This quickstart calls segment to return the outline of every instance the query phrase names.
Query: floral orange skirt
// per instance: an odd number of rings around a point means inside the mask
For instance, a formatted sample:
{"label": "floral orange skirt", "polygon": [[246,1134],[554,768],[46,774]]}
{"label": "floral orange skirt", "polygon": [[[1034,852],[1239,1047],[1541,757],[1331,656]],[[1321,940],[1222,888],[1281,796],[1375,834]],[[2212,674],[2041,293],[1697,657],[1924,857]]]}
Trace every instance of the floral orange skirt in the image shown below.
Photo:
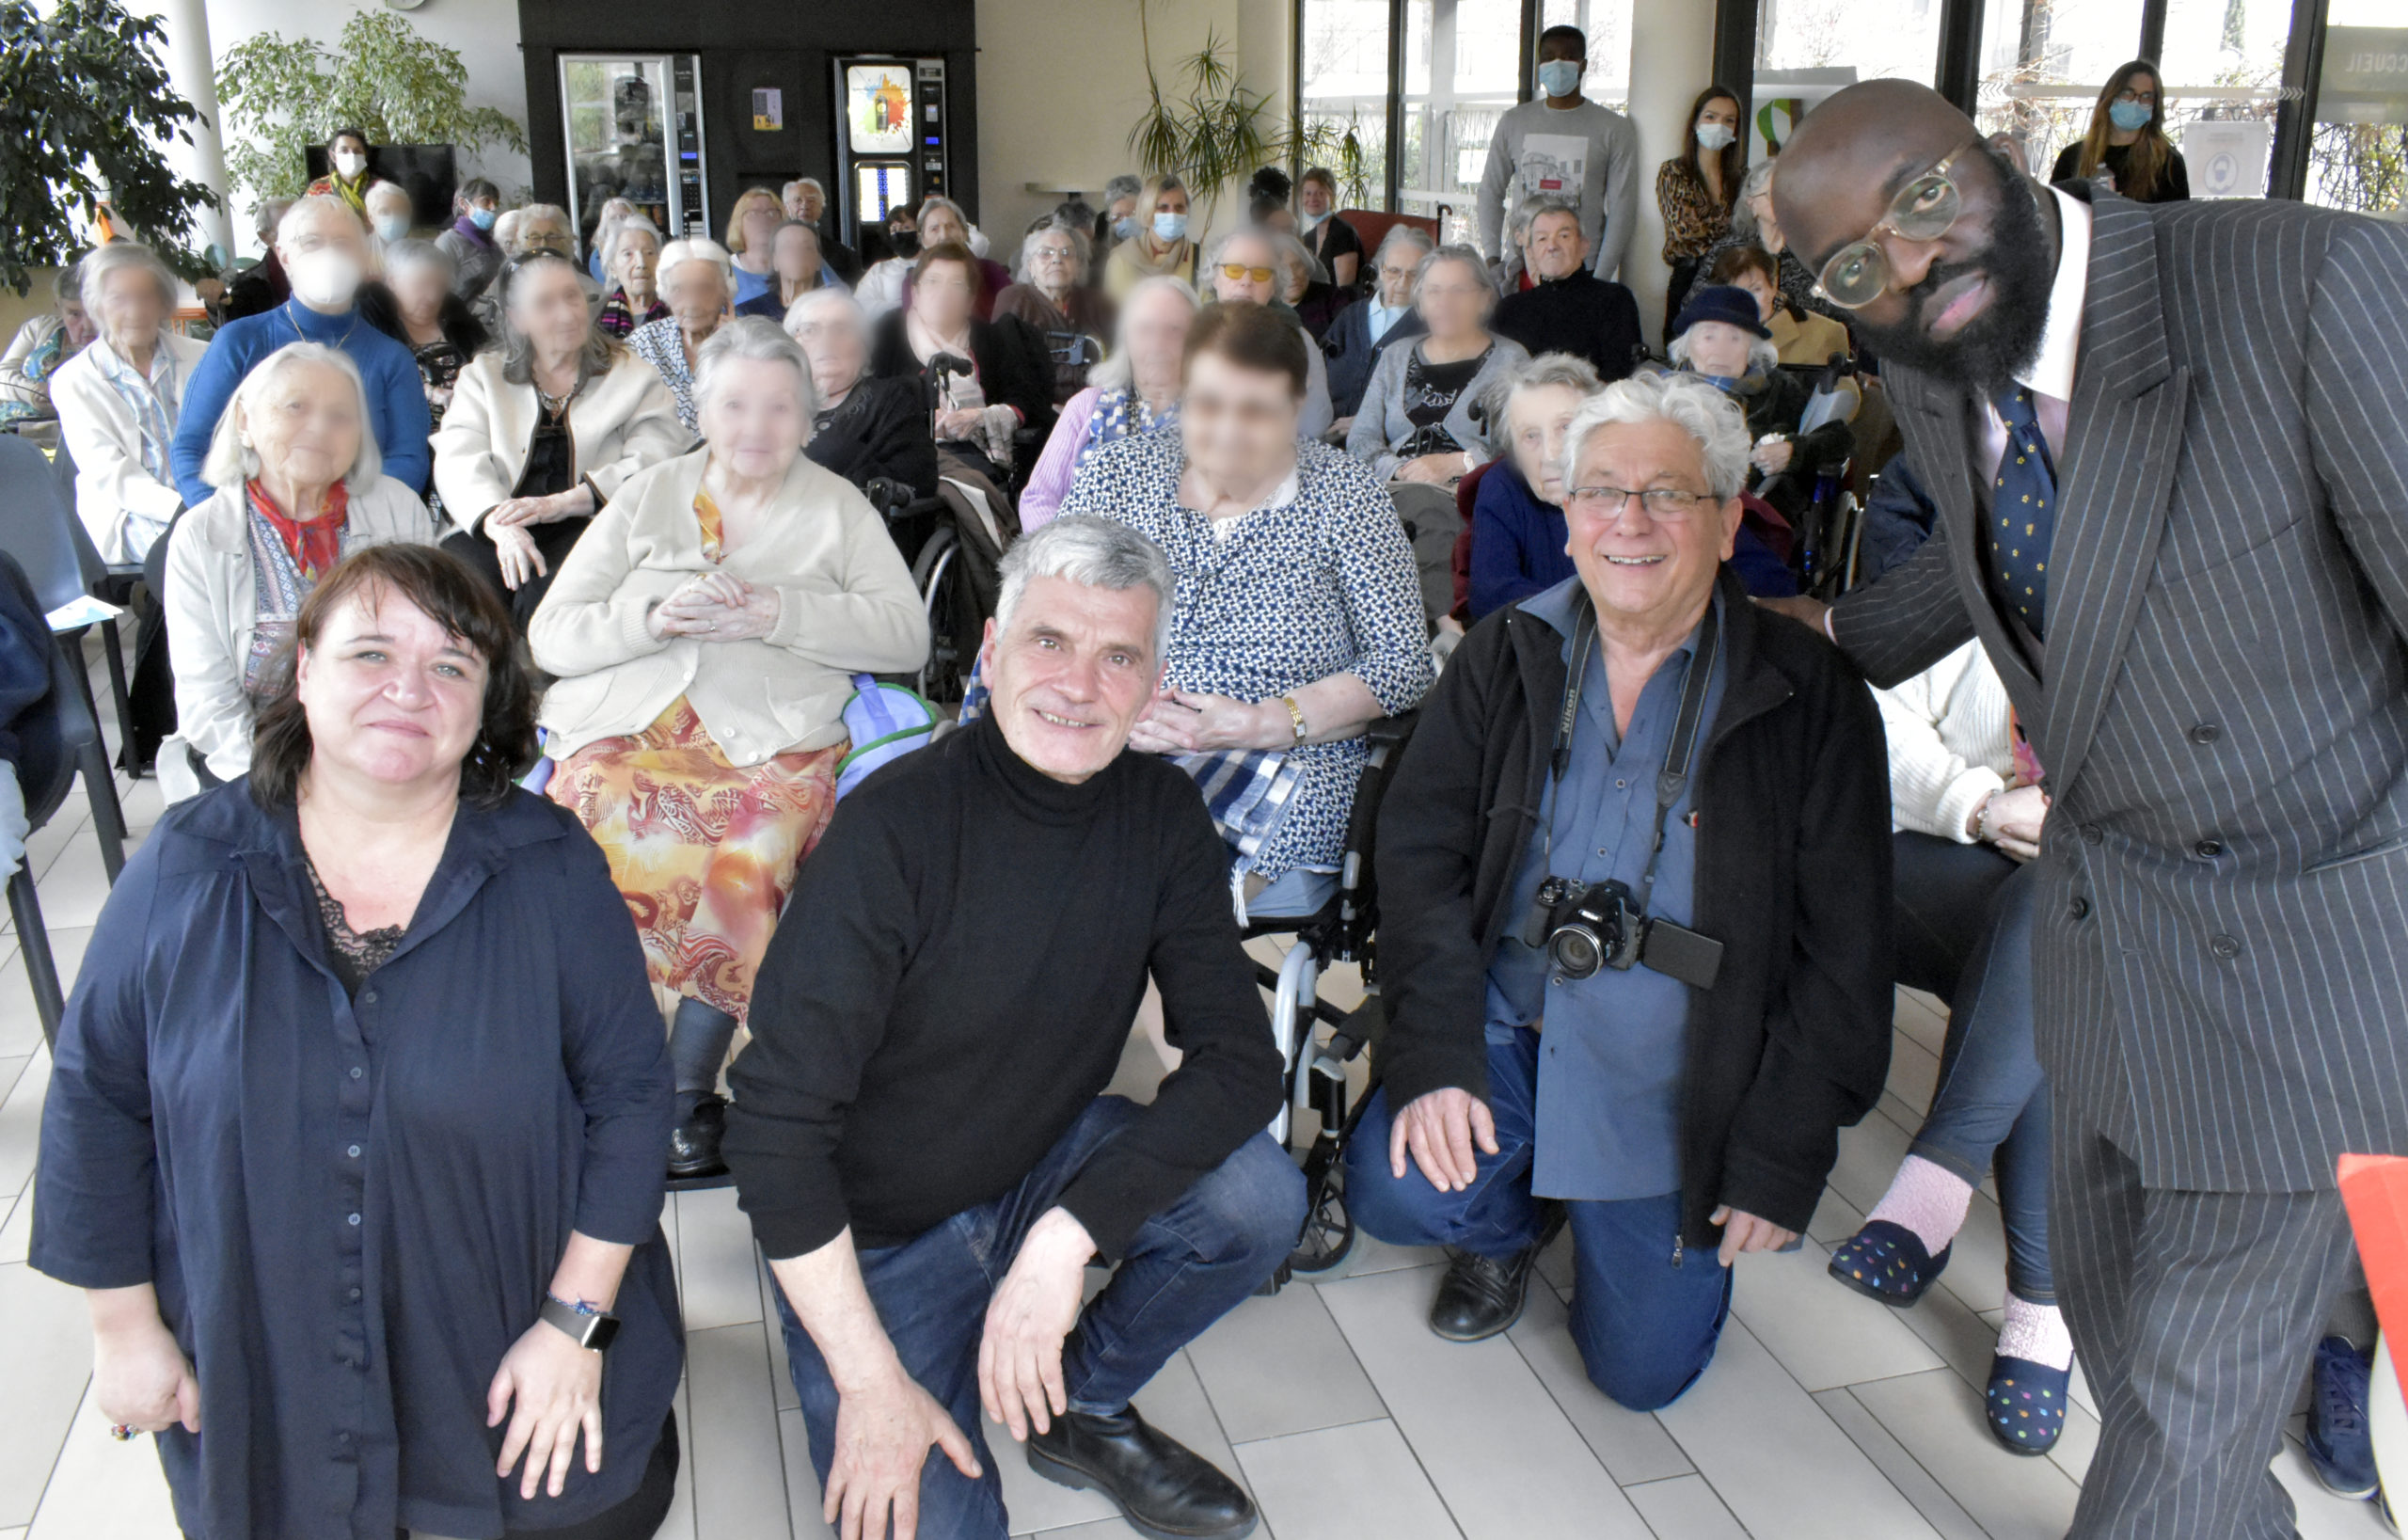
{"label": "floral orange skirt", "polygon": [[784,754],[749,769],[731,765],[682,695],[642,733],[592,742],[559,766],[547,787],[548,796],[575,813],[601,847],[634,918],[654,982],[678,994],[695,998],[743,1020],[755,976],[801,860],[816,846],[833,811],[835,770],[850,744]]}

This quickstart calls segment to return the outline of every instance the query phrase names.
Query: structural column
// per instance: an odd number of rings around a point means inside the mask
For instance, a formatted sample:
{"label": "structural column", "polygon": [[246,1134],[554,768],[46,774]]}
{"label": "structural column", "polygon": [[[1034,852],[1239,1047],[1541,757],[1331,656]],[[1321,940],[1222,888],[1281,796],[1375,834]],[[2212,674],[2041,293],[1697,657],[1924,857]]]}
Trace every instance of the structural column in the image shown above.
{"label": "structural column", "polygon": [[1654,193],[1656,167],[1681,152],[1690,103],[1713,75],[1716,8],[1710,4],[1640,4],[1633,8],[1628,112],[1640,136],[1638,223],[1623,262],[1622,279],[1634,292],[1647,336],[1659,343],[1669,274],[1659,257],[1664,234],[1661,214]]}
{"label": "structural column", "polygon": [[182,176],[202,183],[214,191],[218,202],[195,212],[198,239],[202,245],[214,244],[230,256],[236,253],[229,210],[230,201],[214,78],[214,60],[205,0],[151,0],[143,8],[158,18],[166,34],[166,62],[173,87],[200,116],[187,126],[192,143],[171,139],[163,147],[169,165]]}

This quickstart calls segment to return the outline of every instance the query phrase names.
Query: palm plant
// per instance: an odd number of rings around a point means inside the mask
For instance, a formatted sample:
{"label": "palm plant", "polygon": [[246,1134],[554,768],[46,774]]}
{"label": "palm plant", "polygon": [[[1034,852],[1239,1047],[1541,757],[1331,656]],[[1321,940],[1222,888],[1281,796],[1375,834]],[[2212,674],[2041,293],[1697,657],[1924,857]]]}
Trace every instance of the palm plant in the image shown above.
{"label": "palm plant", "polygon": [[1184,94],[1167,94],[1151,52],[1148,0],[1138,0],[1149,101],[1130,134],[1129,146],[1143,169],[1151,174],[1174,174],[1205,199],[1208,225],[1225,186],[1267,165],[1292,167],[1307,160],[1331,159],[1345,194],[1359,200],[1367,184],[1365,154],[1352,120],[1343,129],[1326,120],[1301,123],[1286,119],[1268,94],[1249,89],[1239,81],[1229,46],[1212,27],[1198,51],[1179,61],[1174,78],[1184,83]]}

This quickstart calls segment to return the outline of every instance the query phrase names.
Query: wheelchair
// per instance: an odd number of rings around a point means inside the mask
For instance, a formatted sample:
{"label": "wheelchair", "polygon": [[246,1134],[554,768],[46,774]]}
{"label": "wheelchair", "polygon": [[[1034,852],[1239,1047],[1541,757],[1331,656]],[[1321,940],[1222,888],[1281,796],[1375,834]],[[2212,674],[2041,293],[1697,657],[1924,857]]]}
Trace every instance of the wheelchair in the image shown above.
{"label": "wheelchair", "polygon": [[[1380,802],[1418,719],[1415,712],[1375,720],[1367,730],[1370,751],[1350,814],[1337,892],[1318,913],[1302,917],[1261,917],[1243,927],[1243,939],[1292,938],[1279,968],[1255,962],[1258,982],[1272,994],[1272,1026],[1285,1070],[1286,1099],[1269,1132],[1292,1153],[1299,1113],[1312,1111],[1318,1128],[1299,1159],[1307,1185],[1307,1220],[1296,1246],[1265,1289],[1273,1293],[1295,1276],[1322,1274],[1340,1265],[1352,1249],[1356,1230],[1344,1200],[1340,1158],[1368,1098],[1349,1103],[1350,1067],[1385,1027],[1375,963],[1378,889],[1373,856]],[[1320,976],[1333,964],[1356,963],[1365,988],[1365,1003],[1350,1013],[1319,998]]]}

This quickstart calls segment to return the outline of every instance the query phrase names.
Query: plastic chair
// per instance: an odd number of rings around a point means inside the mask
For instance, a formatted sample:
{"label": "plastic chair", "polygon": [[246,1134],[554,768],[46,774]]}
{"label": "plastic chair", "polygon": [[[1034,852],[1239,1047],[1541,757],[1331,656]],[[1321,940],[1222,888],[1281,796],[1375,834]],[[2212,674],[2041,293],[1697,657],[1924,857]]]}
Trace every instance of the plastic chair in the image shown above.
{"label": "plastic chair", "polygon": [[[50,691],[11,724],[21,744],[16,770],[30,833],[41,830],[56,815],[79,772],[84,776],[101,837],[104,863],[112,884],[122,867],[123,830],[101,734],[87,693],[73,685],[82,662],[61,646],[52,649]],[[29,865],[23,862],[7,881],[8,902],[24,955],[28,978],[46,1042],[54,1046],[65,999]],[[11,583],[27,603],[40,607],[32,585],[15,560],[0,552],[0,582]]]}
{"label": "plastic chair", "polygon": [[[59,472],[34,445],[15,436],[0,435],[0,549],[16,560],[37,595],[37,609],[46,613],[81,597],[100,596],[103,585],[114,586],[120,575],[102,561],[73,507],[71,484],[62,484]],[[122,743],[132,741],[133,728],[120,636],[115,619],[100,623]],[[64,644],[79,644],[85,627],[57,633]],[[141,575],[138,565],[122,572],[124,594]],[[87,681],[80,691],[91,702]]]}

